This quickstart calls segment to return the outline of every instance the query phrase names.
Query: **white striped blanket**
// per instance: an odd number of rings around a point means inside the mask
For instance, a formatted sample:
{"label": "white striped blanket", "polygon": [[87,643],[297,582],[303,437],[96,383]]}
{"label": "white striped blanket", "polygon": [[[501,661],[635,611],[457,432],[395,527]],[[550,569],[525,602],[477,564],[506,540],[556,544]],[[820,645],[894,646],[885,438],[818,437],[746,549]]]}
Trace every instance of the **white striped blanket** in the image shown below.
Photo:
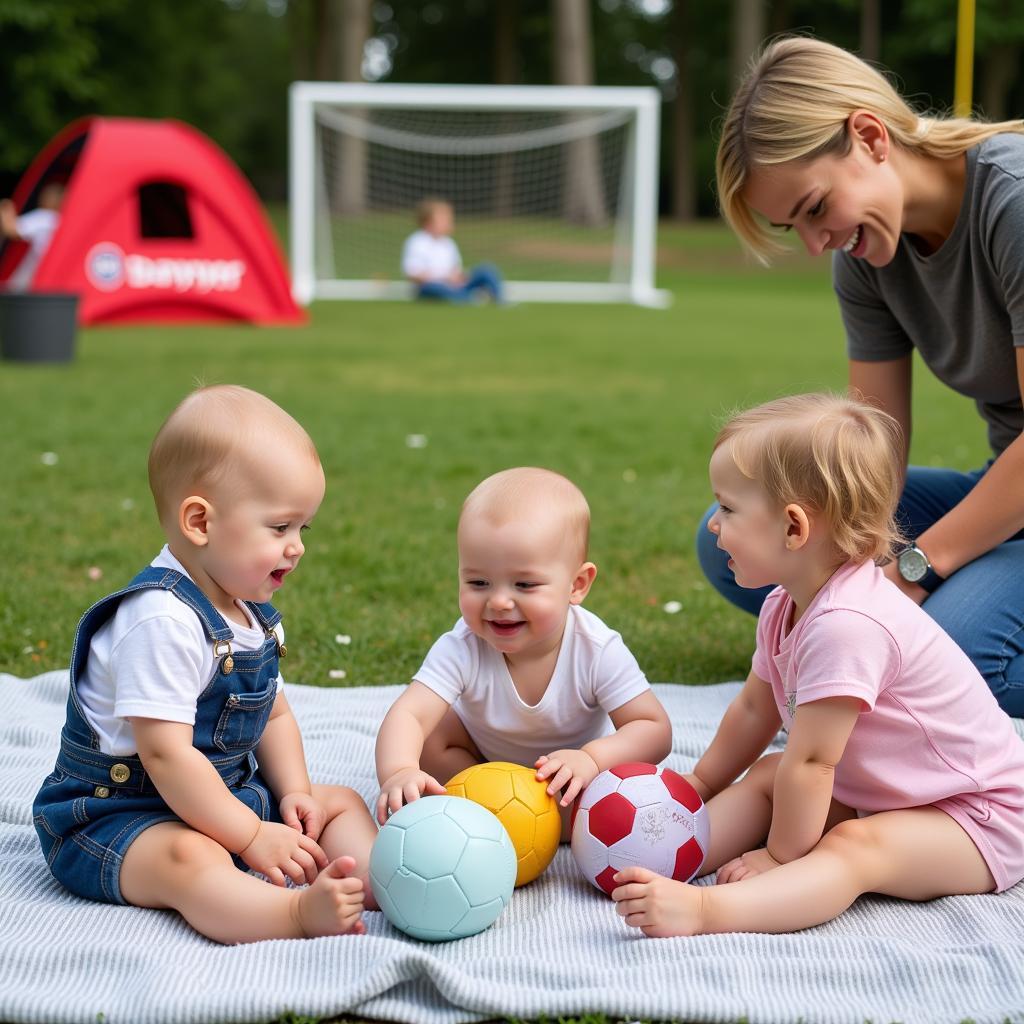
{"label": "white striped blanket", "polygon": [[[790,936],[738,934],[650,941],[626,928],[605,898],[580,879],[566,847],[541,879],[518,892],[494,926],[476,937],[437,946],[412,940],[395,931],[380,914],[366,914],[368,935],[221,947],[199,936],[173,913],[100,905],[64,893],[46,872],[30,821],[30,799],[55,756],[67,685],[65,672],[29,679],[0,675],[0,929],[0,1021],[135,1024],[254,1024],[292,1012],[317,1018],[341,1014],[421,1024],[605,1013],[611,1018],[789,1024],[860,1024],[1024,1021],[1024,884],[1000,896],[958,897],[920,905],[865,897],[836,921]],[[400,687],[330,690],[291,685],[287,693],[300,722],[314,780],[346,782],[370,798],[375,795],[372,749],[377,725]],[[737,684],[707,687],[657,686],[676,727],[672,767],[688,769],[706,745]]]}

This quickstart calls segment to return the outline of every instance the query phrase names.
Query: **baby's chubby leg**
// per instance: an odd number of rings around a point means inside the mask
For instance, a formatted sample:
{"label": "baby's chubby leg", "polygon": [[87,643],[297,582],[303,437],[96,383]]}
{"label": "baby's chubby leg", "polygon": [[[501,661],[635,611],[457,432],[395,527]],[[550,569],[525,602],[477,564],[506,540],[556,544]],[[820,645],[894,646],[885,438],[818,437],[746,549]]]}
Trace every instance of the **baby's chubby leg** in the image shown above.
{"label": "baby's chubby leg", "polygon": [[350,857],[332,861],[308,888],[290,889],[272,885],[238,869],[227,851],[212,839],[179,822],[164,822],[146,829],[127,849],[120,873],[121,894],[131,905],[176,910],[199,932],[221,943],[238,943],[278,938],[297,938],[349,933],[362,935],[363,881],[351,873],[356,865]]}
{"label": "baby's chubby leg", "polygon": [[362,880],[366,908],[370,910],[380,909],[373,896],[369,878],[369,864],[371,849],[378,832],[377,827],[366,805],[358,793],[348,787],[313,784],[312,789],[313,796],[325,810],[326,822],[318,840],[319,845],[330,860],[348,856],[354,860],[356,866],[349,872]]}
{"label": "baby's chubby leg", "polygon": [[436,729],[425,738],[419,766],[443,785],[460,772],[467,768],[486,761],[458,715],[449,707]]}
{"label": "baby's chubby leg", "polygon": [[622,884],[612,892],[619,915],[648,935],[657,937],[738,931],[778,933],[800,930],[835,918],[865,892],[876,892],[910,900],[926,900],[948,895],[990,892],[995,884],[986,862],[966,832],[949,816],[937,808],[925,807],[879,813],[863,819],[845,819],[831,829],[807,855],[777,868],[733,883],[701,887],[674,882],[640,868],[629,868],[620,873]]}

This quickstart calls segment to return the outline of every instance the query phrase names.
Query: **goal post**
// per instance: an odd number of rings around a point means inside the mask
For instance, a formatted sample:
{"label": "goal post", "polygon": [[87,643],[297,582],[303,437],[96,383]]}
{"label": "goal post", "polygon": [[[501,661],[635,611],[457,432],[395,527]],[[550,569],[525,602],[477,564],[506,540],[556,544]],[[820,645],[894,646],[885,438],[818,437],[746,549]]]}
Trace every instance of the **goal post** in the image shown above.
{"label": "goal post", "polygon": [[422,199],[433,196],[451,202],[457,215],[454,234],[466,266],[491,261],[504,273],[509,300],[529,302],[630,302],[650,306],[667,306],[670,294],[655,287],[660,97],[656,89],[643,87],[479,86],[296,82],[290,87],[289,188],[292,293],[301,304],[320,298],[387,299],[413,296],[400,268],[402,241],[416,229],[415,208]]}

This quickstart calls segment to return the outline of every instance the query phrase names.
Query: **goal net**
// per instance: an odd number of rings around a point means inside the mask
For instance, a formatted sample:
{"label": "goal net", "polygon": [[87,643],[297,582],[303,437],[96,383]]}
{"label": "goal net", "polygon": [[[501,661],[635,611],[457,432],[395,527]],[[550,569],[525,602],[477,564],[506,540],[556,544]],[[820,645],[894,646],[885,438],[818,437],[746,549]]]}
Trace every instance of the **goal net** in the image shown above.
{"label": "goal net", "polygon": [[403,239],[416,229],[415,210],[425,197],[450,201],[456,215],[455,234],[465,268],[483,262],[496,264],[506,280],[508,297],[513,301],[614,302],[666,305],[668,294],[654,288],[659,95],[649,88],[425,86],[299,82],[290,92],[290,203],[293,292],[300,303],[319,298],[374,299],[412,296],[412,286],[403,279],[400,264]]}

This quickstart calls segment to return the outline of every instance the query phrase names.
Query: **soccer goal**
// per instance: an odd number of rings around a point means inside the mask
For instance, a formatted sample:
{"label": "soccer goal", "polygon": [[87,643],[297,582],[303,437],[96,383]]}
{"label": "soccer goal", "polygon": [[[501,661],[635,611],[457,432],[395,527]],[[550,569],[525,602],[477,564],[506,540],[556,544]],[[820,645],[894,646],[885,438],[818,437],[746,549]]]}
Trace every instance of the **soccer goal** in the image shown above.
{"label": "soccer goal", "polygon": [[293,293],[301,304],[320,298],[373,299],[411,297],[413,288],[402,278],[400,261],[403,239],[416,228],[415,209],[424,198],[441,198],[453,204],[456,220],[454,235],[466,266],[488,261],[502,269],[511,301],[630,302],[653,306],[668,305],[668,293],[654,288],[660,96],[654,88],[582,87],[438,86],[296,82],[290,89],[290,220]]}

